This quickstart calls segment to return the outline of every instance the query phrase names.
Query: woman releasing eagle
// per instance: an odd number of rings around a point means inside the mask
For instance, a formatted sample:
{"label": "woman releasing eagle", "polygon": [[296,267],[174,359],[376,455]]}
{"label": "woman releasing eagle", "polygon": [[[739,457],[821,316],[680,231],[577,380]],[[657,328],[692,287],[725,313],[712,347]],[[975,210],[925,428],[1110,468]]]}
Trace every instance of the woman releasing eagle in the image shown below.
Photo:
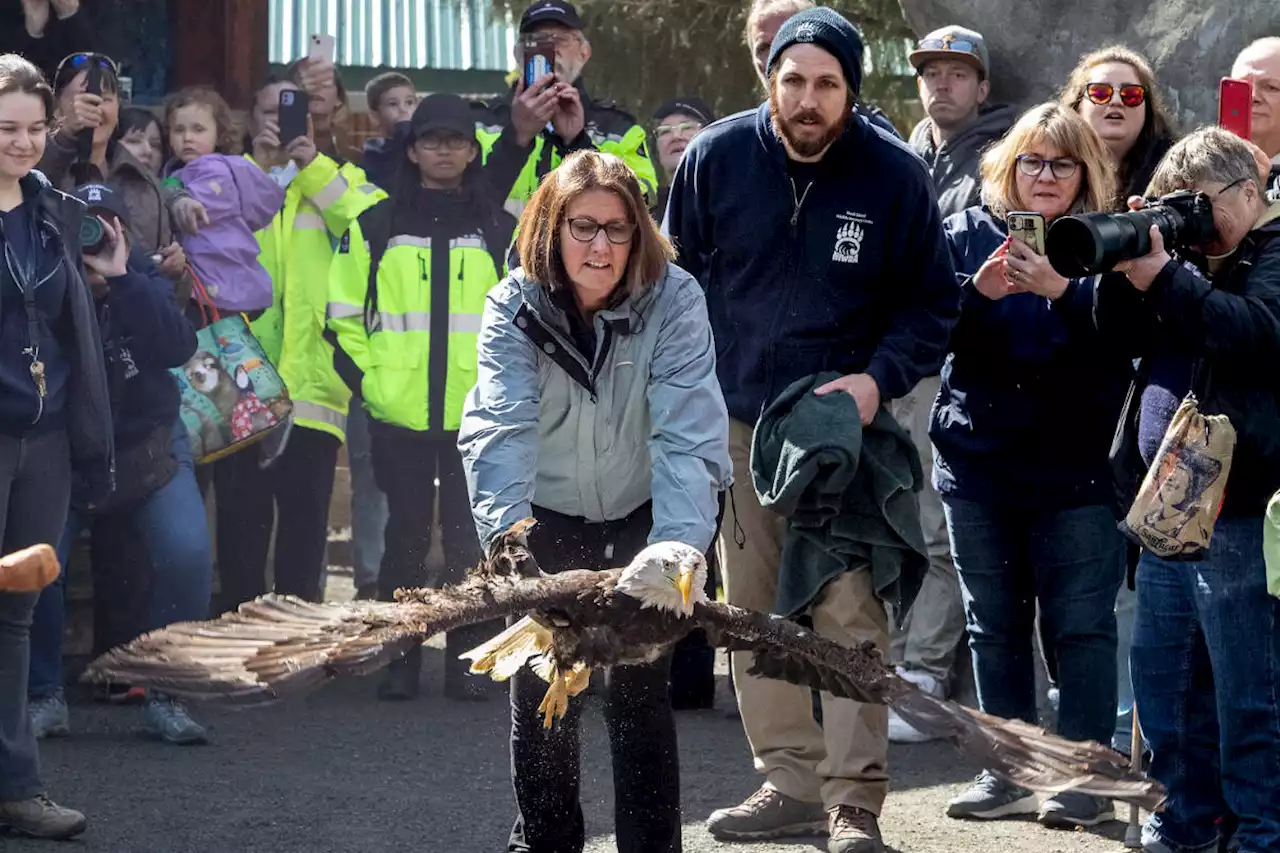
{"label": "woman releasing eagle", "polygon": [[497,540],[488,560],[464,582],[451,588],[402,590],[396,603],[309,604],[289,597],[265,596],[211,622],[174,624],[99,657],[86,671],[85,679],[152,687],[185,698],[261,705],[307,692],[334,678],[372,673],[435,633],[518,613],[528,615],[497,637],[465,655],[476,670],[507,678],[527,663],[551,683],[543,704],[547,724],[563,713],[568,696],[584,689],[592,668],[654,660],[691,630],[702,627],[718,646],[754,652],[753,674],[815,687],[855,701],[888,704],[918,730],[950,741],[970,758],[1031,789],[1047,792],[1078,790],[1156,809],[1163,800],[1161,785],[1131,772],[1124,757],[1098,744],[1067,741],[1022,722],[1002,720],[925,694],[897,676],[873,647],[845,648],[785,619],[708,600],[702,586],[706,565],[701,553],[680,543],[658,543],[643,550],[627,568],[542,575],[522,542],[531,522],[525,522]]}

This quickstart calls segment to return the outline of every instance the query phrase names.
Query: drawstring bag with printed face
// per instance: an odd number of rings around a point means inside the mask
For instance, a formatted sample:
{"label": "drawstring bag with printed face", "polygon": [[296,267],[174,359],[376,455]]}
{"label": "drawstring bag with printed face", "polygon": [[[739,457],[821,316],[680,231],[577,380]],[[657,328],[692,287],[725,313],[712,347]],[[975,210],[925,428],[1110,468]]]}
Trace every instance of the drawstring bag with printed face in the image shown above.
{"label": "drawstring bag with printed face", "polygon": [[[1236,442],[1236,430],[1224,414],[1207,415],[1202,412],[1194,390],[1184,398],[1176,411],[1136,497],[1120,527],[1123,532],[1155,556],[1170,560],[1198,560],[1206,557],[1225,492]],[[1202,364],[1195,373],[1200,374],[1204,369]]]}

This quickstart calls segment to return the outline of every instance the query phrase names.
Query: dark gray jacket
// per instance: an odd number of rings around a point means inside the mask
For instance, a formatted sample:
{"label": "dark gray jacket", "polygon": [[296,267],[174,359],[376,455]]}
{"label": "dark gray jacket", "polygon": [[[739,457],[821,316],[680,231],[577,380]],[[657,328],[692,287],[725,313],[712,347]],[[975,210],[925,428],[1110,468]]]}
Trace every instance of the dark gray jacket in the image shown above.
{"label": "dark gray jacket", "polygon": [[932,120],[927,117],[917,124],[910,137],[909,145],[925,162],[932,176],[938,197],[942,217],[945,218],[980,203],[981,179],[979,175],[979,165],[982,152],[1007,132],[1016,119],[1018,113],[1009,105],[993,105],[981,109],[978,117],[939,148],[935,147]]}

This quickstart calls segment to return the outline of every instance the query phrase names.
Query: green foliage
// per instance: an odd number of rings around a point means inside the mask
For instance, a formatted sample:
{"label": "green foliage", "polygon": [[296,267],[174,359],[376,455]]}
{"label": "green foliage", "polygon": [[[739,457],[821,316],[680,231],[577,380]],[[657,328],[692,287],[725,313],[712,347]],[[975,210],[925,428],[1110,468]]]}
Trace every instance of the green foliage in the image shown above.
{"label": "green foliage", "polygon": [[[763,98],[743,37],[748,0],[576,0],[594,54],[583,76],[593,96],[611,98],[647,125],[653,109],[670,97],[701,96],[722,116],[757,105]],[[882,107],[905,134],[922,114],[906,57],[912,37],[896,0],[831,0],[825,4],[842,12],[861,29],[867,44],[868,70],[863,83],[862,100]],[[493,0],[496,9],[508,9],[517,21],[526,4],[520,0]]]}

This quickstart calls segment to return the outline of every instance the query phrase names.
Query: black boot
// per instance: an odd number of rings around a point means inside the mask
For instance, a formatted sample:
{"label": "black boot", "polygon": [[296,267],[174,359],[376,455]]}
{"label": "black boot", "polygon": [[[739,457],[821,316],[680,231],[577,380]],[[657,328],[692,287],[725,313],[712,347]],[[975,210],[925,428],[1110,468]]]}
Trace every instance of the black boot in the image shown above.
{"label": "black boot", "polygon": [[421,667],[421,645],[410,650],[403,658],[392,663],[387,669],[377,692],[379,700],[398,701],[415,699],[419,695]]}

